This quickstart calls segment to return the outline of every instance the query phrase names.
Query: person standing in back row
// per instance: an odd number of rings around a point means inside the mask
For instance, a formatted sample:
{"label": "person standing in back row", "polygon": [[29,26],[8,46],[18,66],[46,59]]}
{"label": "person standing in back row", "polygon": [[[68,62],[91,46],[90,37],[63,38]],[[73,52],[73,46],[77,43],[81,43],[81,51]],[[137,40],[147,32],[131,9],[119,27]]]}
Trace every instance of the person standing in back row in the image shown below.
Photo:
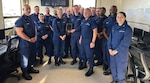
{"label": "person standing in back row", "polygon": [[18,36],[19,36],[19,47],[20,51],[21,65],[22,75],[26,80],[31,80],[32,78],[29,73],[39,73],[39,70],[35,70],[33,67],[34,63],[35,65],[36,48],[36,43],[35,45],[36,39],[36,34],[35,25],[32,19],[31,18],[30,14],[31,10],[29,5],[24,5],[23,10],[24,14],[15,22],[16,31]]}
{"label": "person standing in back row", "polygon": [[127,24],[126,18],[126,14],[124,12],[120,12],[117,14],[116,21],[117,19],[117,24],[113,26],[108,39],[108,46],[110,57],[110,68],[112,73],[112,77],[113,81],[110,83],[124,83],[125,81],[125,76],[127,69],[129,55],[128,57],[128,51],[130,43],[131,43],[132,31],[131,27]]}
{"label": "person standing in back row", "polygon": [[109,66],[111,65],[109,65],[110,63],[110,55],[108,51],[107,45],[107,41],[111,31],[112,27],[117,23],[116,20],[117,10],[117,6],[113,5],[114,6],[111,6],[110,10],[110,14],[107,19],[104,20],[103,25],[103,34],[104,38],[103,41],[103,47],[102,45],[103,51],[103,64],[104,62],[103,70],[104,70],[103,74],[106,75],[110,75],[111,73]]}

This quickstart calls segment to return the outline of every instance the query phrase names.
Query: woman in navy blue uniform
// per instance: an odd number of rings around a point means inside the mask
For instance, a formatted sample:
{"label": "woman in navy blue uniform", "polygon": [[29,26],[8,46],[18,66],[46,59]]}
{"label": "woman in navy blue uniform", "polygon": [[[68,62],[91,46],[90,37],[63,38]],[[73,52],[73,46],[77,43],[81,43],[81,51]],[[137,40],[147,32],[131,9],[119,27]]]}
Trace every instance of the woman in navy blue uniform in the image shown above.
{"label": "woman in navy blue uniform", "polygon": [[104,20],[103,25],[103,34],[104,38],[103,39],[103,47],[102,45],[103,51],[103,59],[104,67],[103,65],[104,72],[103,73],[104,75],[108,75],[111,74],[110,67],[109,69],[110,59],[110,55],[108,51],[107,45],[107,41],[111,31],[112,27],[117,23],[116,20],[117,10],[117,6],[113,5],[114,6],[111,6],[110,10],[110,14],[107,19]]}
{"label": "woman in navy blue uniform", "polygon": [[53,30],[53,39],[54,49],[54,53],[55,65],[58,66],[61,64],[65,64],[65,63],[62,58],[63,58],[65,45],[66,31],[66,22],[62,17],[63,12],[62,9],[58,9],[57,13],[58,17],[55,19],[54,20],[52,24]]}
{"label": "woman in navy blue uniform", "polygon": [[82,46],[82,55],[83,63],[81,67],[79,68],[82,69],[83,69],[87,67],[86,64],[87,60],[89,64],[89,69],[85,74],[85,76],[91,76],[94,72],[93,73],[94,61],[94,53],[93,55],[94,51],[95,43],[97,35],[97,26],[95,21],[91,16],[91,12],[89,8],[86,8],[84,11],[84,18],[85,18],[81,23],[81,36],[79,42]]}
{"label": "woman in navy blue uniform", "polygon": [[130,43],[131,43],[132,31],[131,27],[127,24],[126,18],[126,14],[124,12],[120,12],[117,14],[116,21],[117,19],[117,24],[113,26],[112,31],[111,29],[111,33],[108,40],[108,46],[110,57],[110,68],[112,73],[112,77],[113,81],[110,83],[124,83],[125,79],[126,69],[127,71],[128,59],[128,51]]}
{"label": "woman in navy blue uniform", "polygon": [[50,24],[49,26],[48,24],[45,20],[44,22],[44,15],[41,13],[39,13],[39,20],[36,24],[37,32],[37,40],[36,44],[38,56],[40,57],[40,64],[44,63],[43,62],[43,46],[44,46],[46,50],[46,53],[49,57],[48,65],[49,64],[51,63],[51,56],[53,55],[51,41],[50,42],[51,38],[51,34],[50,36],[51,32]]}
{"label": "woman in navy blue uniform", "polygon": [[39,73],[39,71],[34,69],[33,70],[34,61],[35,63],[36,49],[36,43],[35,45],[36,39],[36,34],[35,25],[32,19],[31,18],[30,14],[31,10],[29,5],[24,5],[23,10],[24,14],[15,22],[16,31],[18,36],[19,36],[19,47],[20,51],[21,63],[21,69],[23,73],[22,74],[23,77],[27,80],[31,80],[32,78],[29,73]]}

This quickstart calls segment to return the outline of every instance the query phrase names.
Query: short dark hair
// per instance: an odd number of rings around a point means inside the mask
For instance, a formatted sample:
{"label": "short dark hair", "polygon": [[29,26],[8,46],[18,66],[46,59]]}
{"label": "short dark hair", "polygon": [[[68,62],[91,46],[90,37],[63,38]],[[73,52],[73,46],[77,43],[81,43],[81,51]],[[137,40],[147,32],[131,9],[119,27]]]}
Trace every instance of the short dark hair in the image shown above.
{"label": "short dark hair", "polygon": [[104,9],[102,10],[106,11],[106,8],[104,7],[100,7],[100,9]]}
{"label": "short dark hair", "polygon": [[38,7],[39,9],[39,6],[34,6],[34,8]]}
{"label": "short dark hair", "polygon": [[123,14],[124,16],[125,17],[126,17],[126,13],[121,11],[122,12],[117,12]]}

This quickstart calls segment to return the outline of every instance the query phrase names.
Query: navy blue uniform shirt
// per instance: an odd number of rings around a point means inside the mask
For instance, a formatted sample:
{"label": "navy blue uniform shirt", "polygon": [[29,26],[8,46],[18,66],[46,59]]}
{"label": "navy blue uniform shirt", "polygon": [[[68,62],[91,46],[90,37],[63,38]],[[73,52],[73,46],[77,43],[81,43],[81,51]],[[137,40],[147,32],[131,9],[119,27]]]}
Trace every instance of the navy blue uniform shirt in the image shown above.
{"label": "navy blue uniform shirt", "polygon": [[59,36],[67,35],[66,34],[66,22],[63,18],[61,19],[58,18],[54,19],[52,23],[53,30],[54,34],[53,32],[53,38],[56,39],[54,38],[59,38]]}
{"label": "navy blue uniform shirt", "polygon": [[107,17],[108,16],[101,17],[95,16],[93,19],[95,20],[97,25],[98,33],[101,32],[102,32],[103,28],[102,25],[103,27],[103,22]]}
{"label": "navy blue uniform shirt", "polygon": [[90,42],[92,41],[93,33],[93,29],[97,28],[97,26],[95,20],[91,17],[90,17],[86,20],[84,19],[81,24],[81,31],[82,41],[83,41],[87,42],[85,41]]}
{"label": "navy blue uniform shirt", "polygon": [[[32,19],[31,20],[31,16],[22,15],[15,23],[15,27],[18,28],[23,28],[23,32],[30,38],[35,37],[35,25]],[[18,39],[20,39],[20,43],[22,43],[22,46],[27,46],[25,43],[29,42],[21,38]]]}
{"label": "navy blue uniform shirt", "polygon": [[127,52],[128,54],[128,49],[131,42],[132,33],[132,29],[131,28],[127,23],[126,21],[122,26],[120,26],[117,24],[113,26],[110,36],[108,40],[108,49],[110,49],[118,51],[119,53],[123,52]]}
{"label": "navy blue uniform shirt", "polygon": [[31,17],[35,24],[36,23],[39,21],[38,16],[39,15],[34,13],[30,15],[32,16]]}
{"label": "navy blue uniform shirt", "polygon": [[[53,16],[50,16],[48,22],[48,24],[52,26],[52,25],[53,20],[57,17]],[[52,28],[53,28],[54,27],[52,27]]]}
{"label": "navy blue uniform shirt", "polygon": [[108,36],[109,36],[109,35],[111,31],[113,26],[117,23],[116,20],[116,16],[109,16],[108,18],[104,20],[103,24],[103,28],[106,28],[106,32]]}
{"label": "navy blue uniform shirt", "polygon": [[50,35],[51,30],[50,27],[46,22],[42,23],[40,21],[36,23],[37,33],[38,37],[40,37],[40,38],[45,35],[48,34],[46,35]]}
{"label": "navy blue uniform shirt", "polygon": [[80,14],[76,15],[78,16],[73,15],[71,20],[73,24],[73,27],[76,31],[70,35],[73,35],[80,36],[80,25],[83,19],[83,16]]}
{"label": "navy blue uniform shirt", "polygon": [[72,15],[70,15],[70,17],[65,16],[63,17],[67,24],[68,23],[72,23],[71,19]]}

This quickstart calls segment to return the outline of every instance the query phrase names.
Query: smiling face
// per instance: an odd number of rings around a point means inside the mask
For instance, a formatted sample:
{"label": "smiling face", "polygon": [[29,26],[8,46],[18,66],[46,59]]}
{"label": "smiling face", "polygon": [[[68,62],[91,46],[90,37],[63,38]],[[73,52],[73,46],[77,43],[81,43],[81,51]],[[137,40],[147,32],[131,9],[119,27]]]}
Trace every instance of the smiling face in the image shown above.
{"label": "smiling face", "polygon": [[30,15],[31,9],[29,5],[24,5],[23,10],[24,14],[28,16]]}
{"label": "smiling face", "polygon": [[85,19],[87,19],[91,16],[91,12],[89,8],[87,8],[84,10],[84,14],[83,14]]}
{"label": "smiling face", "polygon": [[40,22],[43,22],[44,20],[44,14],[42,13],[40,13],[38,17],[39,17]]}
{"label": "smiling face", "polygon": [[125,22],[126,18],[124,14],[119,12],[120,13],[118,13],[116,18],[117,22],[120,26]]}
{"label": "smiling face", "polygon": [[63,12],[62,9],[58,9],[57,14],[59,19],[60,18],[61,20]]}

